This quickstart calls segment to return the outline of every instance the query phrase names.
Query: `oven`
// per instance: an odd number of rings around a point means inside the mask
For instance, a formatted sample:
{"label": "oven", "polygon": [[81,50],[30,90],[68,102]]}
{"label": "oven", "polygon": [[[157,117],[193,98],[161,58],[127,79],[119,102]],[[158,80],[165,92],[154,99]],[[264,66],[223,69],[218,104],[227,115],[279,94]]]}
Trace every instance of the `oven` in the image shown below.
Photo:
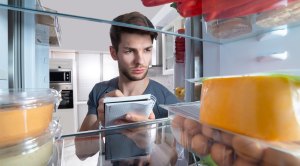
{"label": "oven", "polygon": [[73,88],[72,84],[58,83],[50,83],[50,88],[56,89],[56,90],[60,92],[61,96],[61,101],[59,105],[58,109],[67,109],[74,108],[73,92]]}

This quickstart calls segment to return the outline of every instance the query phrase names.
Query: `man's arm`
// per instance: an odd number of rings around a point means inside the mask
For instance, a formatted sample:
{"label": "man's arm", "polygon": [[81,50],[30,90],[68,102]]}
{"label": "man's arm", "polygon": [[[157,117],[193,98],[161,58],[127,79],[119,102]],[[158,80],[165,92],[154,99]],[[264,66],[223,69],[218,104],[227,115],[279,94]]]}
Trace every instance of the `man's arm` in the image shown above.
{"label": "man's arm", "polygon": [[99,121],[97,117],[98,116],[94,114],[90,114],[86,116],[81,126],[79,131],[95,130],[99,129]]}

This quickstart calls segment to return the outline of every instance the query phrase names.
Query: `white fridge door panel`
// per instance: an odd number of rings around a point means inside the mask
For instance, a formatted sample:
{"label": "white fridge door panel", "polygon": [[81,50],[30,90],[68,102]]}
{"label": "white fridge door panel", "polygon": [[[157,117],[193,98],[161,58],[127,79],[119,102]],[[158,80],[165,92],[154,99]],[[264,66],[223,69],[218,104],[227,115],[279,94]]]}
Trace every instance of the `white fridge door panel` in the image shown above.
{"label": "white fridge door panel", "polygon": [[248,73],[269,71],[291,69],[295,69],[300,67],[300,49],[299,45],[297,41],[299,39],[300,29],[300,28],[294,28],[288,29],[288,33],[284,36],[275,36],[271,38],[264,40],[259,40],[255,37],[244,40],[221,45],[220,46],[219,63],[218,60],[211,61],[209,65],[215,65],[220,64],[220,75],[227,75]]}

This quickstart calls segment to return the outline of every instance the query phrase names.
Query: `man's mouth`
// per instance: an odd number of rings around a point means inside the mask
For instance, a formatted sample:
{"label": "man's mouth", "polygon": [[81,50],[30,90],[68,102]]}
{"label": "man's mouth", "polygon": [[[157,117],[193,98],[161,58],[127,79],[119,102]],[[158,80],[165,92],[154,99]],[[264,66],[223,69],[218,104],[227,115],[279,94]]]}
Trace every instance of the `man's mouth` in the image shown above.
{"label": "man's mouth", "polygon": [[140,74],[144,73],[145,69],[146,68],[135,68],[130,71],[134,74]]}

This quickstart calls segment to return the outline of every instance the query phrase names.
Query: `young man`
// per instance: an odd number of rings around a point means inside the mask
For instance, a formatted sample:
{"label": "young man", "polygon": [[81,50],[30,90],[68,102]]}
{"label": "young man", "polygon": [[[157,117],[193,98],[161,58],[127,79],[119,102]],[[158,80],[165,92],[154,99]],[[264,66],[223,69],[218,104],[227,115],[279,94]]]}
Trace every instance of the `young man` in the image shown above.
{"label": "young man", "polygon": [[[104,121],[104,110],[103,97],[113,97],[137,95],[147,94],[151,94],[155,96],[157,100],[153,110],[149,117],[144,117],[129,113],[125,116],[124,120],[128,122],[144,121],[150,119],[167,117],[167,111],[158,106],[161,104],[172,104],[178,102],[175,96],[162,85],[148,78],[147,74],[151,61],[153,44],[153,40],[157,38],[157,33],[153,32],[129,28],[112,25],[110,31],[110,36],[112,44],[110,47],[110,52],[113,59],[118,62],[119,73],[119,77],[103,82],[101,82],[95,85],[89,95],[88,106],[88,112],[79,131],[98,129],[99,123]],[[117,17],[112,21],[120,22],[153,28],[155,28],[147,17],[137,12],[132,12]]]}

